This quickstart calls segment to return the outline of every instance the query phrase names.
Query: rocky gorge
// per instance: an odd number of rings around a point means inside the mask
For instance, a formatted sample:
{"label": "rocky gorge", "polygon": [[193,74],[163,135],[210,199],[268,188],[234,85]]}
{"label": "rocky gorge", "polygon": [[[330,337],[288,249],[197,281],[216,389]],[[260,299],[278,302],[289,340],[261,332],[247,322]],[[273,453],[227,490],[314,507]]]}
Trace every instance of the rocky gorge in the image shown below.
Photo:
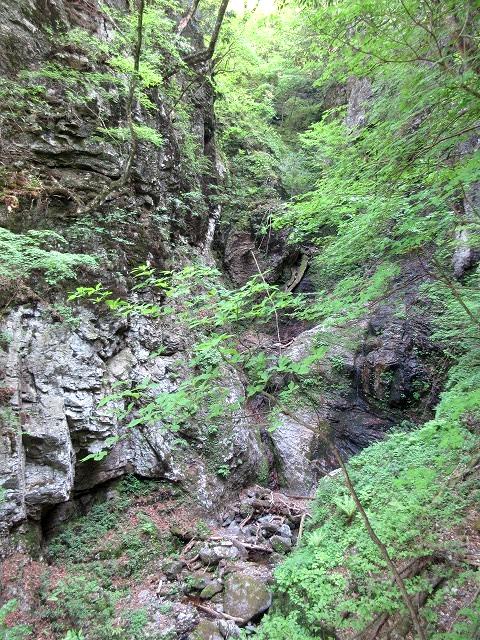
{"label": "rocky gorge", "polygon": [[[269,421],[271,395],[281,397],[293,376],[280,372],[270,379],[264,397],[250,397],[245,376],[229,362],[222,363],[222,401],[227,408],[219,428],[196,416],[173,431],[157,423],[128,427],[131,398],[114,396],[125,380],[135,390],[147,381],[163,394],[177,391],[188,374],[199,333],[183,323],[178,305],[169,318],[114,313],[85,299],[69,302],[54,275],[55,261],[43,266],[41,250],[68,254],[68,290],[102,281],[115,297],[146,305],[156,303],[155,289],[137,288],[131,271],[142,263],[160,272],[196,264],[219,269],[221,281],[238,288],[260,273],[280,291],[316,292],[315,242],[292,248],[283,230],[268,229],[268,243],[257,213],[243,226],[222,217],[226,206],[218,195],[229,188],[219,135],[212,61],[204,56],[204,25],[192,17],[180,32],[181,12],[162,5],[164,21],[145,36],[153,56],[161,52],[162,85],[139,75],[140,80],[118,61],[115,39],[136,25],[127,21],[134,4],[125,1],[5,0],[0,2],[0,89],[7,108],[1,122],[1,186],[0,223],[11,245],[26,240],[28,268],[13,279],[5,268],[0,273],[0,531],[1,559],[0,604],[17,601],[10,618],[37,627],[36,638],[101,638],[105,637],[154,638],[221,640],[252,632],[271,606],[274,568],[301,543],[319,479],[335,483],[339,464],[325,443],[324,428],[345,461],[401,425],[406,432],[432,419],[453,360],[432,336],[433,306],[426,303],[422,287],[435,280],[415,253],[403,260],[387,291],[358,318],[335,327],[312,319],[296,320],[285,314],[237,336],[244,350],[301,364],[316,347],[324,354],[309,370],[308,402],[297,409],[301,422],[280,407],[274,429]],[[345,126],[360,130],[366,125],[373,91],[369,80],[352,77],[315,100],[326,114],[336,102],[345,109]],[[468,233],[451,258],[457,279],[474,269],[479,258]],[[456,203],[467,212],[478,191],[470,189]],[[145,80],[144,97],[132,100],[130,88]],[[114,131],[122,121],[133,137]],[[80,624],[85,635],[64,636]],[[75,598],[89,603],[76,611]]]}

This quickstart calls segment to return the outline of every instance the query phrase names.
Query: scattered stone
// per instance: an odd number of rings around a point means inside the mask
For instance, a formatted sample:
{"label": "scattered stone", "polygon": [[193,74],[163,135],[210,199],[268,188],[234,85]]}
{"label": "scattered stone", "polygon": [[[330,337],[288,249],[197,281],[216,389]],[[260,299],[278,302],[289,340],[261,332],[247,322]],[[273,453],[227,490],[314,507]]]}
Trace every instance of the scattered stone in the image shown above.
{"label": "scattered stone", "polygon": [[281,554],[290,551],[292,547],[292,543],[291,538],[284,537],[279,535],[275,535],[270,538],[270,543],[272,547],[276,552]]}
{"label": "scattered stone", "polygon": [[244,573],[233,573],[228,576],[225,582],[223,603],[225,613],[233,617],[247,621],[257,618],[271,606],[272,597],[263,581]]}
{"label": "scattered stone", "polygon": [[220,632],[217,623],[209,620],[203,619],[193,632],[192,636],[192,640],[223,640],[224,636]]}
{"label": "scattered stone", "polygon": [[268,561],[270,566],[274,567],[281,563],[284,559],[285,559],[283,554],[279,554],[279,553],[274,552],[269,556]]}
{"label": "scattered stone", "polygon": [[226,620],[219,620],[217,624],[221,634],[227,640],[232,638],[236,638],[240,637],[241,631],[239,627],[232,621]]}
{"label": "scattered stone", "polygon": [[223,527],[227,527],[233,522],[235,518],[235,514],[229,514],[224,517],[222,524]]}
{"label": "scattered stone", "polygon": [[185,567],[186,566],[184,562],[180,560],[170,560],[162,564],[162,569],[166,576],[170,579],[176,579],[180,574]]}
{"label": "scattered stone", "polygon": [[290,527],[288,524],[284,523],[278,529],[278,535],[282,536],[283,537],[291,538],[292,536],[292,532]]}
{"label": "scattered stone", "polygon": [[221,582],[216,579],[205,586],[200,593],[200,598],[205,599],[210,599],[223,590],[223,586]]}
{"label": "scattered stone", "polygon": [[238,524],[234,521],[232,521],[226,528],[228,533],[231,535],[239,535],[241,534],[241,530]]}
{"label": "scattered stone", "polygon": [[197,610],[193,607],[189,605],[185,605],[180,603],[176,603],[175,607],[178,612],[176,616],[175,623],[175,630],[180,634],[184,634],[190,632],[198,621],[198,614]]}
{"label": "scattered stone", "polygon": [[244,531],[245,535],[252,537],[255,537],[257,531],[257,527],[253,524],[245,527],[244,526]]}
{"label": "scattered stone", "polygon": [[248,552],[244,545],[239,541],[235,539],[232,541],[238,552],[238,558],[246,560],[248,557]]}
{"label": "scattered stone", "polygon": [[214,550],[207,546],[200,549],[199,552],[199,556],[202,563],[206,565],[213,565],[217,564],[220,558],[216,554]]}

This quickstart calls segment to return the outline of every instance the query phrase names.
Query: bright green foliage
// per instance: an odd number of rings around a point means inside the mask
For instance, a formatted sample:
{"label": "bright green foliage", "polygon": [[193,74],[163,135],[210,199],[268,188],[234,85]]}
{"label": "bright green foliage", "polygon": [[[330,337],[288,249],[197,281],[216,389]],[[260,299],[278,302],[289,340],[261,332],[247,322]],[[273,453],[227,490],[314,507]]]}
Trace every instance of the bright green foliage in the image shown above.
{"label": "bright green foliage", "polygon": [[293,242],[309,242],[318,246],[316,261],[317,278],[321,287],[317,305],[310,312],[321,317],[349,317],[358,304],[357,314],[363,305],[383,294],[387,285],[398,272],[394,265],[428,247],[447,271],[455,242],[455,232],[468,228],[473,239],[479,228],[478,212],[461,210],[457,203],[479,177],[480,155],[469,141],[478,129],[480,85],[476,70],[479,59],[478,46],[463,48],[458,25],[462,24],[470,39],[478,35],[478,17],[467,1],[432,4],[415,0],[392,2],[341,1],[319,5],[308,13],[316,37],[310,47],[311,60],[318,59],[318,86],[344,82],[351,77],[364,78],[371,84],[370,97],[366,91],[363,104],[357,104],[364,125],[353,126],[344,107],[332,108],[300,138],[310,174],[314,176],[314,186],[273,221],[276,227],[288,226]]}
{"label": "bright green foliage", "polygon": [[308,94],[315,76],[310,73],[301,49],[292,47],[292,43],[306,38],[306,27],[300,14],[285,6],[282,11],[266,16],[259,11],[243,16],[231,16],[223,32],[220,55],[224,52],[226,57],[219,65],[215,78],[217,93],[216,112],[219,124],[220,144],[227,160],[228,176],[228,195],[224,203],[223,224],[249,225],[250,218],[255,218],[261,234],[267,234],[273,215],[282,208],[281,195],[285,190],[296,189],[291,180],[291,172],[302,161],[290,147],[294,146],[298,132],[308,127],[319,115],[318,101],[301,96]]}
{"label": "bright green foliage", "polygon": [[[325,356],[328,347],[320,345],[298,363],[279,353],[254,352],[243,348],[238,339],[239,331],[255,323],[259,326],[272,324],[280,312],[286,317],[301,313],[305,307],[305,300],[266,283],[261,276],[251,278],[243,287],[233,290],[221,285],[218,272],[209,268],[193,265],[177,272],[162,272],[157,276],[152,268],[143,265],[133,272],[138,281],[135,290],[151,287],[156,288],[164,298],[166,304],[141,303],[115,298],[111,292],[99,284],[93,287],[79,287],[70,294],[70,301],[86,298],[97,304],[105,304],[111,311],[124,316],[137,314],[156,317],[170,317],[174,314],[176,320],[184,323],[198,337],[188,363],[181,360],[177,363],[177,370],[171,374],[171,388],[167,390],[148,379],[134,387],[127,381],[116,383],[113,393],[103,398],[99,405],[111,405],[117,417],[124,421],[128,436],[128,429],[148,427],[179,432],[198,421],[208,425],[208,431],[217,430],[234,412],[242,410],[243,399],[230,399],[231,390],[225,384],[225,377],[229,367],[240,372],[245,379],[245,399],[254,396],[264,391],[275,376],[284,375],[300,380],[308,376],[313,364]],[[105,448],[87,456],[84,460],[102,460],[121,436],[106,438]],[[287,403],[296,396],[298,386],[293,381],[280,392],[282,402]],[[230,472],[222,464],[216,473],[226,478]]]}
{"label": "bright green foliage", "polygon": [[89,579],[83,576],[72,576],[59,582],[57,587],[49,593],[46,599],[47,608],[44,615],[56,632],[66,631],[74,626],[79,627],[91,637],[95,637],[100,640],[115,637],[115,632],[113,622],[115,611],[115,605],[121,596],[119,592],[104,590],[95,579]]}
{"label": "bright green foliage", "polygon": [[108,503],[100,503],[93,506],[88,515],[77,519],[70,525],[66,525],[61,532],[52,539],[48,546],[48,553],[52,558],[66,560],[72,562],[81,562],[92,549],[99,539],[118,524],[120,514],[128,505],[128,501],[120,498],[113,507]]}
{"label": "bright green foliage", "polygon": [[55,232],[46,230],[40,231],[32,230],[23,234],[16,234],[0,226],[0,277],[11,279],[26,278],[35,272],[43,273],[48,284],[52,285],[62,280],[75,278],[77,268],[82,266],[93,268],[97,265],[96,259],[89,255],[75,254],[60,251],[67,243],[63,237]]}
{"label": "bright green foliage", "polygon": [[85,637],[81,631],[75,631],[69,630],[62,640],[85,640]]}
{"label": "bright green foliage", "polygon": [[[150,634],[144,633],[148,618],[146,611],[142,609],[134,610],[128,610],[120,614],[116,607],[123,595],[127,595],[123,591],[102,587],[98,581],[82,575],[71,576],[59,582],[55,589],[46,594],[42,618],[50,623],[52,629],[57,633],[67,633],[62,640],[82,640],[89,638],[100,640],[129,640],[133,638],[144,640],[152,638]],[[72,631],[74,625],[78,630]]]}
{"label": "bright green foliage", "polygon": [[[123,552],[130,553],[135,546],[135,552],[140,552],[142,544],[138,536],[145,532],[143,528],[148,523],[144,522],[137,533],[130,532],[124,538],[104,547],[101,539],[111,532],[117,531],[121,522],[122,517],[130,506],[135,498],[151,494],[154,489],[158,487],[158,483],[138,480],[135,476],[126,476],[121,482],[118,487],[119,494],[114,501],[101,502],[94,504],[86,515],[77,517],[67,524],[50,540],[47,550],[49,557],[55,560],[74,564],[84,562],[89,556],[93,556],[96,545],[100,545],[100,552],[103,558],[116,557]],[[138,553],[131,553],[132,567],[139,564]],[[143,545],[143,552],[148,553],[152,552]],[[166,548],[169,542],[165,539]]]}
{"label": "bright green foliage", "polygon": [[[86,69],[78,70],[66,64],[48,63],[33,71],[24,71],[19,74],[18,82],[3,82],[4,97],[12,99],[12,115],[18,115],[18,110],[14,111],[14,97],[23,97],[21,117],[38,114],[40,109],[47,107],[47,114],[51,110],[44,98],[45,89],[51,84],[63,89],[65,97],[72,106],[89,105],[93,91],[107,101],[118,100],[119,96],[126,97],[134,70],[133,51],[137,36],[137,11],[121,11],[103,4],[102,9],[106,20],[111,19],[115,25],[111,38],[106,40],[78,27],[62,34],[57,31],[49,33],[53,45],[59,49],[74,50],[87,56],[91,62],[96,64],[99,70],[91,71]],[[155,0],[146,5],[143,20],[143,44],[136,86],[136,97],[146,111],[157,109],[149,96],[149,90],[158,87],[163,87],[163,74],[177,64],[186,69],[180,54],[191,51],[191,45],[186,39],[176,35],[176,22],[171,18],[172,12],[180,11],[178,3],[168,0]],[[28,82],[25,87],[22,81]]]}
{"label": "bright green foliage", "polygon": [[81,631],[75,631],[69,630],[62,640],[85,640],[85,637]]}

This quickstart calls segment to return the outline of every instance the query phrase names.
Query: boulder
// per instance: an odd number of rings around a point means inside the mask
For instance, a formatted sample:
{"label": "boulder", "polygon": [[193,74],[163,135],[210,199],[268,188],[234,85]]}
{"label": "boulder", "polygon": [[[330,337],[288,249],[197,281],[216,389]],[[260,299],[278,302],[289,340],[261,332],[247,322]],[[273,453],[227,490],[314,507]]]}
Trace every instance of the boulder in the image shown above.
{"label": "boulder", "polygon": [[207,546],[199,549],[199,556],[202,563],[206,565],[214,565],[218,563],[220,558],[218,557],[213,549]]}
{"label": "boulder", "polygon": [[169,560],[162,565],[162,569],[166,576],[171,579],[177,579],[180,574],[186,565],[183,561],[179,560]]}
{"label": "boulder", "polygon": [[213,548],[214,553],[219,560],[225,559],[226,560],[232,560],[237,558],[240,556],[240,552],[238,548],[230,542],[230,545],[218,545]]}
{"label": "boulder", "polygon": [[[313,492],[317,479],[316,473],[312,463],[320,443],[318,437],[314,431],[306,428],[288,416],[281,414],[276,429],[272,431],[270,435],[274,449],[281,487],[296,494],[308,494]],[[314,425],[318,416],[303,410],[300,415],[306,423]]]}
{"label": "boulder", "polygon": [[206,585],[199,594],[201,598],[206,600],[211,598],[222,591],[223,587],[222,583],[218,580],[214,580]]}
{"label": "boulder", "polygon": [[239,572],[230,574],[227,578],[225,582],[223,603],[224,607],[224,612],[228,615],[242,620],[246,622],[257,619],[262,614],[270,607],[273,597],[263,581],[248,574]]}

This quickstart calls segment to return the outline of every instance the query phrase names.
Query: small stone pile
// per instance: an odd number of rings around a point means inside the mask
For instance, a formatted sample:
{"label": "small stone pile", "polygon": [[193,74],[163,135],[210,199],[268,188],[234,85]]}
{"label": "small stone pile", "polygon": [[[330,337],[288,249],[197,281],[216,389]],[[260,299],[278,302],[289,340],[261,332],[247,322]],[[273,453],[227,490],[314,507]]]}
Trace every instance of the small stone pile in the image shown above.
{"label": "small stone pile", "polygon": [[252,487],[222,516],[221,525],[202,535],[193,530],[172,528],[173,533],[187,542],[178,559],[165,562],[162,567],[165,578],[159,585],[157,592],[159,596],[171,594],[172,590],[180,589],[183,594],[183,601],[194,606],[201,616],[205,616],[187,638],[194,640],[223,640],[240,636],[240,627],[249,627],[255,624],[270,607],[272,598],[269,588],[274,568],[295,545],[302,530],[306,515],[305,500],[298,498],[291,498],[260,487]]}

